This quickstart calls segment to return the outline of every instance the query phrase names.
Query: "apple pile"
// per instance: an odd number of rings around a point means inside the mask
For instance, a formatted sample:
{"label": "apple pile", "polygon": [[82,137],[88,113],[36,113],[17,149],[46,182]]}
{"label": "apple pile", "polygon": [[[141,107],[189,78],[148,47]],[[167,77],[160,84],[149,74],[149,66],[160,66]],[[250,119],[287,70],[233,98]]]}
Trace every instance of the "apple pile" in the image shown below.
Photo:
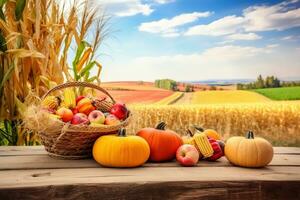
{"label": "apple pile", "polygon": [[[50,112],[52,117],[59,119],[66,123],[70,123],[74,125],[88,125],[98,127],[105,125],[116,125],[120,123],[127,118],[128,114],[128,110],[124,103],[116,103],[110,108],[108,112],[101,111],[94,105],[94,101],[92,98],[84,96],[79,96],[72,100],[75,102],[70,104],[66,102],[71,100],[67,99],[64,103],[64,99],[59,101],[59,105],[53,106],[48,105],[54,105],[47,102],[45,103],[42,102],[42,106],[49,112]],[[49,100],[45,99],[46,101]]]}
{"label": "apple pile", "polygon": [[184,144],[177,149],[176,156],[177,161],[183,166],[195,166],[200,159],[204,159],[210,161],[215,161],[224,156],[224,150],[225,144],[222,140],[220,135],[214,130],[210,129],[205,130],[202,128],[196,127],[196,133],[194,134],[189,130],[186,132],[191,136],[185,136],[182,138]]}

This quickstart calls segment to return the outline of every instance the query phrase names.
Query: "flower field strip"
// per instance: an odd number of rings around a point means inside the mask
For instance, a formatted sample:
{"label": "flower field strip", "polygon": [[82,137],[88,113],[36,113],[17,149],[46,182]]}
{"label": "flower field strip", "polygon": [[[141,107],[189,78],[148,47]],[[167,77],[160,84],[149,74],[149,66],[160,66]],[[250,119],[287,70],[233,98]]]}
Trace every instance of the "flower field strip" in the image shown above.
{"label": "flower field strip", "polygon": [[154,103],[169,96],[173,94],[173,92],[171,91],[166,90],[158,91],[160,90],[155,91],[147,90],[134,90],[126,91],[114,90],[110,90],[109,93],[114,97],[116,101],[120,101],[125,103],[127,104]]}

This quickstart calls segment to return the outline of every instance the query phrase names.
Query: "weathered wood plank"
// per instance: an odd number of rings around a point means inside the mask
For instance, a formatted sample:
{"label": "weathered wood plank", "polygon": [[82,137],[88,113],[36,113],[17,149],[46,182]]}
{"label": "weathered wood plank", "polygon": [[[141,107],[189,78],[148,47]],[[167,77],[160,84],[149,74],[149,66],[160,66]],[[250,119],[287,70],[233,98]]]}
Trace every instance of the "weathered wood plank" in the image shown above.
{"label": "weathered wood plank", "polygon": [[300,199],[299,191],[300,189],[300,181],[294,181],[226,181],[222,182],[206,181],[188,181],[180,182],[176,181],[174,182],[148,182],[126,183],[116,183],[100,184],[96,183],[90,184],[80,184],[82,185],[73,184],[61,186],[62,185],[32,187],[28,187],[0,189],[0,199],[4,199],[8,200],[13,199],[31,200],[50,199],[81,200],[87,199],[92,200],[104,199],[106,200],[117,199],[146,199],[144,200],[153,199],[173,199],[205,199],[224,200],[228,199],[235,200],[250,200],[254,199],[259,200],[273,199],[271,200],[284,199],[284,200],[291,199]]}
{"label": "weathered wood plank", "polygon": [[[43,146],[0,146],[0,156],[13,156],[32,155],[43,155],[48,153],[45,151]],[[277,154],[293,154],[300,155],[300,147],[274,147],[274,153]]]}
{"label": "weathered wood plank", "polygon": [[253,169],[234,167],[163,167],[158,168],[152,167],[143,167],[131,169],[96,168],[68,169],[50,169],[28,170],[10,170],[0,171],[1,182],[0,183],[0,188],[12,188],[57,185],[89,184],[98,183],[125,183],[148,182],[171,182],[200,181],[300,181],[300,176],[299,167],[289,167],[271,166],[259,169]]}
{"label": "weathered wood plank", "polygon": [[[98,168],[101,166],[92,159],[76,160],[63,160],[52,158],[47,155],[33,155],[31,156],[4,156],[0,157],[0,170],[25,169],[56,169],[65,168]],[[300,166],[300,155],[276,154],[269,166]],[[211,166],[216,167],[230,167],[231,165],[225,157],[224,157],[215,162],[204,161],[202,160],[198,162],[197,167],[207,167]],[[159,163],[146,163],[144,167],[178,167],[179,165],[174,160],[173,162]]]}
{"label": "weathered wood plank", "polygon": [[3,156],[15,156],[32,155],[43,155],[47,154],[47,153],[44,148],[44,146],[0,146],[0,157]]}
{"label": "weathered wood plank", "polygon": [[300,147],[274,147],[274,154],[291,154],[300,155]]}
{"label": "weathered wood plank", "polygon": [[53,187],[58,186],[94,184],[101,186],[101,184],[120,184],[125,183],[129,184],[133,183],[174,182],[182,182],[181,186],[185,182],[200,182],[211,181],[213,182],[242,181],[295,181],[300,182],[300,176],[299,167],[269,167],[257,170],[258,169],[250,169],[234,167],[221,167],[217,168],[213,167],[191,167],[193,168],[175,167],[153,168],[141,167],[143,168],[129,169],[94,168],[74,169],[55,169],[33,170],[14,170],[0,171],[1,182],[0,183],[0,190],[11,188],[38,187],[49,186]]}
{"label": "weathered wood plank", "polygon": [[200,161],[197,167],[193,167],[189,168],[181,167],[175,162],[161,163],[147,163],[144,167],[131,169],[122,169],[102,168],[96,162],[91,159],[83,160],[59,160],[49,157],[44,150],[42,146],[37,147],[0,147],[0,199],[97,199],[199,199],[199,198],[210,199],[300,199],[300,163],[299,148],[285,148],[279,147],[275,148],[275,153],[274,158],[270,166],[259,169],[251,169],[235,167],[231,165],[223,158],[218,162],[210,162]]}

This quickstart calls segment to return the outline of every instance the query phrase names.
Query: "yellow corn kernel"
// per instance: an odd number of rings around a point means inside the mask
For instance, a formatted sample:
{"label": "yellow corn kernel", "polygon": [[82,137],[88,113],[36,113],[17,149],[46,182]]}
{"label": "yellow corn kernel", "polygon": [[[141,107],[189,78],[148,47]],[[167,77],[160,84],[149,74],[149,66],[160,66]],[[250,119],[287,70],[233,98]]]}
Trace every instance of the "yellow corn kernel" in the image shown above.
{"label": "yellow corn kernel", "polygon": [[207,137],[204,133],[196,133],[194,136],[194,140],[201,153],[204,157],[205,158],[207,158],[213,155],[213,151],[214,152],[212,147]]}
{"label": "yellow corn kernel", "polygon": [[64,90],[64,100],[65,106],[69,108],[73,108],[76,107],[76,98],[74,90],[70,88],[68,88]]}

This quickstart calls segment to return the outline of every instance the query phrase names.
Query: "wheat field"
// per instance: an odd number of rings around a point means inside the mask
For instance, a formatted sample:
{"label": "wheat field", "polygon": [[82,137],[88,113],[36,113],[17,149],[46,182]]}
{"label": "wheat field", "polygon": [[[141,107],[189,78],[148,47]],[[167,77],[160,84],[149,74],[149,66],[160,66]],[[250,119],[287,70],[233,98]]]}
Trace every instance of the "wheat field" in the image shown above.
{"label": "wheat field", "polygon": [[245,135],[246,131],[253,130],[256,135],[263,137],[278,146],[300,146],[300,102],[271,102],[257,103],[221,104],[201,105],[132,105],[130,108],[133,114],[133,118],[131,123],[128,128],[129,129],[128,133],[134,134],[140,129],[144,127],[152,127],[160,121],[164,121],[168,124],[168,128],[173,130],[182,135],[184,134],[186,128],[187,128],[194,124],[201,125],[205,128],[212,128],[216,130],[226,139],[232,136],[239,135]]}
{"label": "wheat field", "polygon": [[263,102],[267,102],[271,101],[271,100],[264,96],[254,92],[250,91],[235,90],[231,90],[229,91],[205,91],[195,92],[192,99],[192,103],[195,104],[208,104],[229,103],[249,103],[253,102],[256,103]]}

